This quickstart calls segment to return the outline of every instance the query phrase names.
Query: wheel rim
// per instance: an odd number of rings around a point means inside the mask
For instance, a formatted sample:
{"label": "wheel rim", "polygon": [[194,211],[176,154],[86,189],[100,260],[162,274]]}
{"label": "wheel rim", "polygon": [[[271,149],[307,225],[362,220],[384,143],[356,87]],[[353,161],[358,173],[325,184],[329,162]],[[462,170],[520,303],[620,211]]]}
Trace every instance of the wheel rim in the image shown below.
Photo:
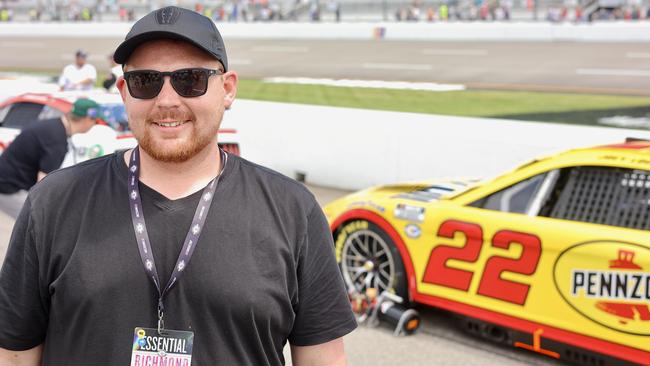
{"label": "wheel rim", "polygon": [[378,293],[393,288],[394,284],[395,270],[395,265],[393,256],[387,243],[375,232],[368,230],[359,230],[349,235],[345,242],[342,250],[341,263],[342,273],[348,289],[353,289],[363,294],[368,288],[376,288]]}

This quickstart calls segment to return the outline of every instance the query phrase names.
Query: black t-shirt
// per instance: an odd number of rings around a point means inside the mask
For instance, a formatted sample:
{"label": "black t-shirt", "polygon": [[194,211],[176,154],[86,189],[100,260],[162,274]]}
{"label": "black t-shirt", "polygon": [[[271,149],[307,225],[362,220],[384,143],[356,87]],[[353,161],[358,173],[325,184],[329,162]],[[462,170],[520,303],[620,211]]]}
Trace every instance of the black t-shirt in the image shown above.
{"label": "black t-shirt", "polygon": [[[299,346],[319,344],[348,334],[356,325],[334,256],[334,246],[326,220],[312,194],[296,181],[230,154],[193,256],[182,277],[165,299],[165,324],[167,329],[194,331],[193,365],[279,365],[284,363],[282,351],[286,341]],[[127,187],[127,169],[121,152],[54,172],[33,188],[15,225],[5,262],[0,273],[0,347],[23,351],[44,342],[44,365],[129,365],[135,326],[155,328],[157,296],[156,287],[145,274],[137,247],[129,210]],[[166,285],[202,192],[172,201],[140,183],[144,214],[160,279]]]}
{"label": "black t-shirt", "polygon": [[56,118],[31,124],[23,130],[0,156],[0,193],[13,193],[19,190],[29,190],[37,181],[38,172],[50,173],[60,167],[66,155],[68,146],[65,128],[60,118]]}

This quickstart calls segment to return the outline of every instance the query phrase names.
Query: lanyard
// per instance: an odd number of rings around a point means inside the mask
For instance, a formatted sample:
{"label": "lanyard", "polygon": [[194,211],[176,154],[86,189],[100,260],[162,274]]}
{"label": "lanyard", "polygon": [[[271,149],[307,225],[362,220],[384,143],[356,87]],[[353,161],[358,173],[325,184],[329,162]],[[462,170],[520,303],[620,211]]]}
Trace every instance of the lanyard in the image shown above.
{"label": "lanyard", "polygon": [[151,278],[158,291],[158,333],[162,334],[164,327],[164,309],[163,298],[178,281],[191,258],[206,220],[217,185],[226,165],[228,156],[224,151],[220,149],[221,160],[222,164],[219,173],[204,189],[180,253],[167,285],[161,290],[160,283],[144,218],[138,184],[140,164],[139,153],[139,146],[133,149],[129,165],[129,172],[128,181],[131,216],[139,251],[146,274]]}

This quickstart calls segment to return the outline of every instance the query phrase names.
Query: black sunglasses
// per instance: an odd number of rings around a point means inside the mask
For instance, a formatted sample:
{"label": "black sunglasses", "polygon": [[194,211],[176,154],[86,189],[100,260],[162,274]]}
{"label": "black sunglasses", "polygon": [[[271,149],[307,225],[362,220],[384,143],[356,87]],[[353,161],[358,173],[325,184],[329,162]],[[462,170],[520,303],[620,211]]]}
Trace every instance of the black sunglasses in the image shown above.
{"label": "black sunglasses", "polygon": [[151,99],[156,97],[162,89],[164,82],[164,77],[169,76],[172,87],[181,97],[197,97],[203,95],[207,92],[208,84],[208,80],[210,76],[223,74],[223,71],[203,68],[186,68],[168,72],[162,72],[154,70],[137,70],[125,72],[124,76],[129,92],[132,97],[139,99]]}

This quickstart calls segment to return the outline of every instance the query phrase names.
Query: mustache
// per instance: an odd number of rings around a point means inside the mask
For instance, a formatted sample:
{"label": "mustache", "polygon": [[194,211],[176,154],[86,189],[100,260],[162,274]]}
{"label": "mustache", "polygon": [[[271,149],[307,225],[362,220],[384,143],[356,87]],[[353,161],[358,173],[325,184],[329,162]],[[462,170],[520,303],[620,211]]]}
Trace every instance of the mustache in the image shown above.
{"label": "mustache", "polygon": [[191,121],[195,120],[195,115],[189,111],[171,110],[166,111],[159,111],[153,112],[145,117],[145,122],[150,123],[154,123],[161,120],[173,120],[182,121],[191,120]]}

